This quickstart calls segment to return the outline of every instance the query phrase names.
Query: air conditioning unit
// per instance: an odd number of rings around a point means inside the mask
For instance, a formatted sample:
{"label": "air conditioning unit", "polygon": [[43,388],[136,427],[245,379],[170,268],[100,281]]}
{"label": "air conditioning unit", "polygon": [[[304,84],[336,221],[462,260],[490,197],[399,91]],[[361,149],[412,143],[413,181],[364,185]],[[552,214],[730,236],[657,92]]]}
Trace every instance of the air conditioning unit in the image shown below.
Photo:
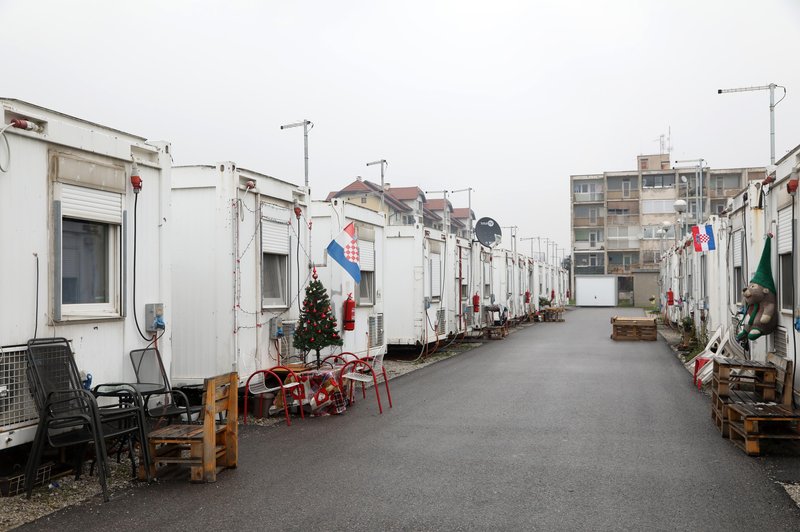
{"label": "air conditioning unit", "polygon": [[437,334],[445,334],[447,325],[446,320],[446,310],[440,308],[437,312],[437,325],[436,330]]}
{"label": "air conditioning unit", "polygon": [[369,343],[369,348],[382,346],[384,342],[384,315],[380,312],[379,314],[368,317]]}

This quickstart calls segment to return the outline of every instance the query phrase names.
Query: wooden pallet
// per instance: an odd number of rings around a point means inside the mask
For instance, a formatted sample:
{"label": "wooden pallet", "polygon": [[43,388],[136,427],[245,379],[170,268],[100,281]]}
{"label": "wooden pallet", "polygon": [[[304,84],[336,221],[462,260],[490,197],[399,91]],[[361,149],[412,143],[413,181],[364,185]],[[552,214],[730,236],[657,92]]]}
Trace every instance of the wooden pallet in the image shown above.
{"label": "wooden pallet", "polygon": [[800,440],[800,431],[797,426],[800,421],[800,413],[781,405],[771,404],[729,404],[728,413],[730,440],[745,451],[749,456],[759,456],[761,452],[761,440],[783,439]]}
{"label": "wooden pallet", "polygon": [[617,341],[636,340],[653,341],[657,341],[657,327],[655,318],[635,317],[625,317],[615,316],[611,318],[612,330],[611,339]]}
{"label": "wooden pallet", "polygon": [[725,396],[720,396],[712,384],[711,416],[715,425],[720,432],[723,438],[729,438],[728,405],[735,403],[750,403],[758,401],[758,397],[755,392],[740,390],[731,390],[729,395]]}

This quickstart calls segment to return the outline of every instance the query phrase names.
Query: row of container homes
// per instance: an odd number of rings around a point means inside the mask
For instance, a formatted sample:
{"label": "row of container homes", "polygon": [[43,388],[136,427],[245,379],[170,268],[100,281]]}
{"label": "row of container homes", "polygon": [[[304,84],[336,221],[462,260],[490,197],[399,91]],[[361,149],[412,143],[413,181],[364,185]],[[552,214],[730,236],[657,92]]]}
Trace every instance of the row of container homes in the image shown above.
{"label": "row of container homes", "polygon": [[[793,361],[796,368],[798,333],[795,326],[798,313],[797,279],[800,272],[798,262],[794,258],[800,236],[796,230],[798,173],[800,169],[800,145],[777,162],[763,181],[754,181],[729,201],[723,212],[709,217],[705,223],[712,228],[716,250],[697,252],[687,228],[677,233],[687,235],[678,239],[664,254],[660,269],[661,301],[666,317],[676,325],[689,318],[701,337],[707,338],[714,349],[763,361],[769,351]],[[768,238],[770,242],[769,260],[777,293],[778,328],[773,333],[742,345],[736,343],[735,338],[741,328],[743,305],[743,291],[755,274]]]}
{"label": "row of container homes", "polygon": [[[332,194],[326,201],[311,201],[306,188],[226,162],[211,165],[172,167],[171,146],[15,100],[1,99],[0,146],[0,251],[2,257],[0,320],[0,450],[33,440],[37,417],[26,377],[25,344],[30,338],[60,336],[71,340],[79,369],[96,382],[132,382],[135,378],[128,353],[156,342],[173,386],[199,385],[205,377],[235,370],[244,381],[253,371],[300,358],[291,341],[305,287],[315,270],[330,294],[337,321],[342,326],[344,301],[351,296],[356,302],[354,331],[342,331],[345,350],[362,356],[385,352],[389,344],[423,347],[464,334],[477,334],[495,316],[484,312],[485,307],[503,308],[510,320],[536,310],[540,295],[564,303],[567,279],[565,270],[506,249],[486,248],[471,240],[470,209],[452,209],[450,203],[430,204],[416,186],[397,198],[388,194],[352,196]],[[360,247],[361,280],[359,284],[326,255],[326,246],[349,222],[355,223]],[[157,327],[160,314],[167,327]]]}

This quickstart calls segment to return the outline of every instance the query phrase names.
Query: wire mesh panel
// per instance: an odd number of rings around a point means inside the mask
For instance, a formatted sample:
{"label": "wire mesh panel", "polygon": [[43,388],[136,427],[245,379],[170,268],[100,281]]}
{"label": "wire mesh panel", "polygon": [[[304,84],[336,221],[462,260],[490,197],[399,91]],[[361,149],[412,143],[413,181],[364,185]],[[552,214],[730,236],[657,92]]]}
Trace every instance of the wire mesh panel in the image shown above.
{"label": "wire mesh panel", "polygon": [[446,331],[446,309],[439,309],[437,312],[437,326],[436,330],[437,334],[444,334]]}
{"label": "wire mesh panel", "polygon": [[37,411],[30,391],[27,374],[26,346],[6,346],[0,348],[0,431],[35,424],[38,418]]}

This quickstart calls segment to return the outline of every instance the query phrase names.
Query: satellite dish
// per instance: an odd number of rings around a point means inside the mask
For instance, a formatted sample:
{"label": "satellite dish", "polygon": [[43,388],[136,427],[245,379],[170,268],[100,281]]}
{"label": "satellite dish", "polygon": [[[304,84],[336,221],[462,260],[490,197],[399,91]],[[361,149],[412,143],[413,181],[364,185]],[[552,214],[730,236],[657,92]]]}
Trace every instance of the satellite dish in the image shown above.
{"label": "satellite dish", "polygon": [[490,248],[494,248],[501,242],[502,232],[498,223],[494,220],[485,216],[477,221],[475,231],[478,241],[484,246]]}

